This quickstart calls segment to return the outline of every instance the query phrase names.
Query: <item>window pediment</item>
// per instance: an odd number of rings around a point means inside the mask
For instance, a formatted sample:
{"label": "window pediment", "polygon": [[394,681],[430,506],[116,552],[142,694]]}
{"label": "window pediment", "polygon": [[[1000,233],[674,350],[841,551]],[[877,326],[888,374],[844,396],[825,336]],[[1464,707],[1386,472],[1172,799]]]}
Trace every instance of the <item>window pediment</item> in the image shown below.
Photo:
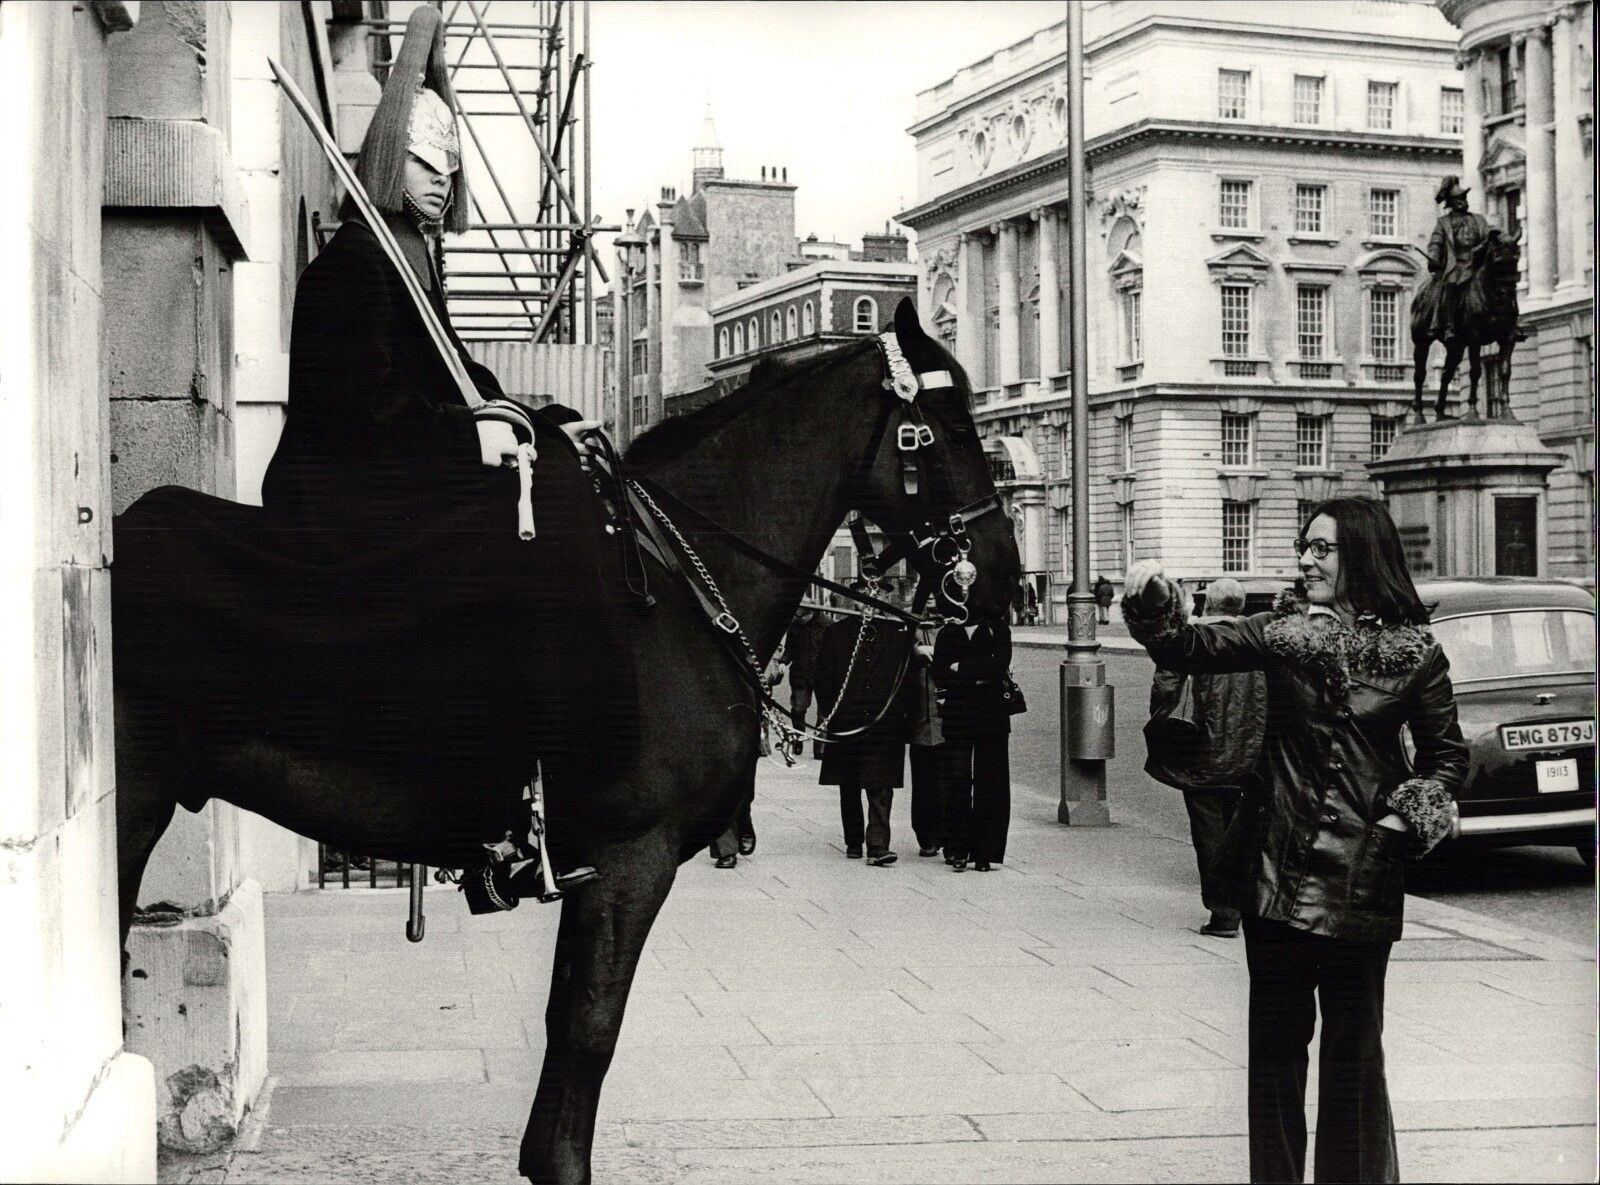
{"label": "window pediment", "polygon": [[1336,262],[1324,261],[1286,260],[1281,263],[1281,267],[1287,272],[1304,275],[1309,278],[1330,277],[1341,274],[1346,270],[1344,265]]}
{"label": "window pediment", "polygon": [[1239,280],[1259,282],[1264,278],[1264,274],[1272,265],[1270,259],[1250,243],[1239,242],[1205,261],[1214,281]]}

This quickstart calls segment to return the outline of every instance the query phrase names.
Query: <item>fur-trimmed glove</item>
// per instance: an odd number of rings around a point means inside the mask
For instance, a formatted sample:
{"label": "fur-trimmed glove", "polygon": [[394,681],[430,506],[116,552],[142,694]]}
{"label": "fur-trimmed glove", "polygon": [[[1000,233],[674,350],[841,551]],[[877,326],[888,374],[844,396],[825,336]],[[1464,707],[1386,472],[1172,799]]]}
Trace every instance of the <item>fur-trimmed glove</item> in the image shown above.
{"label": "fur-trimmed glove", "polygon": [[1387,796],[1388,807],[1405,820],[1415,837],[1413,856],[1421,858],[1450,833],[1455,815],[1455,804],[1453,798],[1438,781],[1430,778],[1415,777],[1405,781]]}

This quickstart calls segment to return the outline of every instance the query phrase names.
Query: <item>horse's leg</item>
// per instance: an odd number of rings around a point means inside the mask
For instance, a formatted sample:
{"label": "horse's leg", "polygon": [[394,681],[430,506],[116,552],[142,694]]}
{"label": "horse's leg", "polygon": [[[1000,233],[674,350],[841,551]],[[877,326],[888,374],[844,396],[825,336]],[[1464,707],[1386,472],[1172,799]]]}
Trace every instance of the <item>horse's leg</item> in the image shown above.
{"label": "horse's leg", "polygon": [[178,801],[174,789],[175,759],[182,745],[175,722],[156,720],[157,712],[129,707],[119,699],[116,708],[116,800],[119,922],[119,949],[125,947],[144,873],[152,852],[173,818]]}
{"label": "horse's leg", "polygon": [[1463,347],[1458,343],[1452,343],[1447,347],[1442,372],[1436,407],[1436,418],[1441,419],[1446,418],[1446,409],[1450,385],[1454,378],[1463,354]]}
{"label": "horse's leg", "polygon": [[1469,392],[1467,412],[1469,416],[1476,417],[1478,409],[1478,399],[1480,379],[1482,372],[1479,344],[1475,341],[1468,346],[1469,364]]}
{"label": "horse's leg", "polygon": [[596,864],[605,871],[601,879],[568,897],[563,905],[546,1020],[547,1041],[540,1080],[521,1147],[519,1171],[531,1181],[578,1185],[590,1182],[590,1155],[601,1086],[613,1055],[635,969],[652,924],[674,880],[680,848],[677,839],[657,830],[636,840],[609,846],[597,853]]}
{"label": "horse's leg", "polygon": [[1431,339],[1424,333],[1413,333],[1414,370],[1414,414],[1417,423],[1425,423],[1423,396],[1423,389],[1431,346]]}

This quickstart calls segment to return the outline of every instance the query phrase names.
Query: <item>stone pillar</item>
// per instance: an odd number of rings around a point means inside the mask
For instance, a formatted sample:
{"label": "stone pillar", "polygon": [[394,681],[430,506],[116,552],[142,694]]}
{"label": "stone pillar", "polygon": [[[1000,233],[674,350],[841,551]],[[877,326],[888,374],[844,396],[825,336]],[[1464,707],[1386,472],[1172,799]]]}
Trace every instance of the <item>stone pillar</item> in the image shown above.
{"label": "stone pillar", "polygon": [[659,314],[660,334],[660,361],[659,392],[652,410],[652,422],[657,422],[664,416],[664,397],[677,391],[677,358],[676,321],[678,286],[677,257],[674,238],[671,206],[663,204],[660,210],[660,234],[661,294]]}
{"label": "stone pillar", "polygon": [[1558,287],[1564,296],[1581,284],[1586,252],[1584,242],[1588,232],[1588,211],[1583,188],[1583,161],[1577,108],[1579,100],[1574,54],[1576,11],[1569,6],[1554,16],[1552,28],[1553,73],[1553,146],[1557,220],[1556,270]]}
{"label": "stone pillar", "polygon": [[1552,131],[1553,105],[1550,29],[1542,27],[1527,34],[1525,56],[1525,128],[1528,276],[1530,301],[1548,300],[1555,283],[1557,225],[1556,216],[1557,195]]}
{"label": "stone pillar", "polygon": [[1002,386],[1017,383],[1020,377],[1019,337],[1018,248],[1018,238],[1015,224],[1009,220],[998,224],[994,229],[997,236],[997,265],[999,320],[999,381]]}
{"label": "stone pillar", "polygon": [[[221,5],[168,0],[142,5],[140,25],[111,44],[102,249],[110,406],[111,494],[118,511],[154,486],[172,483],[230,498],[236,490],[233,265],[245,258],[245,210],[230,145],[231,9]],[[239,873],[240,811],[215,801],[198,814],[180,810],[152,856],[137,902],[177,906],[177,925],[135,925],[129,936],[123,1014],[129,1044],[156,1064],[158,1133],[163,1145],[183,1151],[210,1151],[233,1137],[264,1081],[266,1068],[264,925],[259,885]]]}
{"label": "stone pillar", "polygon": [[1062,370],[1060,354],[1059,313],[1060,295],[1058,265],[1060,223],[1054,208],[1046,206],[1038,211],[1039,233],[1039,375],[1042,392],[1050,391],[1052,377]]}
{"label": "stone pillar", "polygon": [[644,423],[631,423],[632,432],[638,433],[659,419],[660,399],[660,349],[652,350],[652,338],[659,344],[662,332],[660,303],[654,280],[655,266],[660,257],[658,243],[647,235],[643,253],[643,271],[642,276],[645,299],[644,325],[636,328],[635,332],[642,328],[645,334],[645,375],[633,374],[633,381],[642,386],[644,397]]}
{"label": "stone pillar", "polygon": [[0,39],[0,152],[15,183],[0,232],[0,336],[4,392],[0,400],[0,680],[0,923],[6,970],[0,981],[0,1181],[131,1182],[156,1180],[155,1079],[150,1062],[126,1049],[122,1033],[117,938],[116,802],[111,661],[111,505],[105,395],[100,203],[106,131],[108,41],[133,23],[131,5],[7,4]]}
{"label": "stone pillar", "polygon": [[1482,55],[1476,50],[1463,53],[1460,60],[1463,71],[1463,130],[1462,134],[1463,184],[1472,189],[1477,204],[1481,210],[1487,200],[1481,169],[1483,144],[1482,77],[1483,68]]}
{"label": "stone pillar", "polygon": [[981,370],[977,363],[981,360],[983,327],[981,312],[975,313],[972,306],[972,295],[975,288],[981,291],[981,284],[974,284],[977,252],[974,236],[966,232],[959,232],[955,297],[957,313],[956,356],[977,386]]}

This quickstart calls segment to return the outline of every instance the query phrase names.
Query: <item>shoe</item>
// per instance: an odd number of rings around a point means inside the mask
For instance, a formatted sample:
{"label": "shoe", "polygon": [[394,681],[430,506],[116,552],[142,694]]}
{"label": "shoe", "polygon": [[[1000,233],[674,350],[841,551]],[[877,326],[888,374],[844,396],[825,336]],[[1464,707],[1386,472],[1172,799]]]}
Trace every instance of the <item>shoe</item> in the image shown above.
{"label": "shoe", "polygon": [[944,862],[948,865],[953,865],[954,861],[954,857],[946,850],[944,857]]}
{"label": "shoe", "polygon": [[1237,936],[1240,928],[1240,916],[1230,911],[1218,911],[1214,910],[1206,923],[1199,928],[1200,934],[1222,938],[1233,938]]}
{"label": "shoe", "polygon": [[925,858],[934,857],[940,855],[940,849],[936,846],[925,846],[919,848],[918,856]]}
{"label": "shoe", "polygon": [[898,858],[897,853],[890,851],[885,851],[881,853],[870,855],[866,858],[866,863],[870,866],[886,867],[894,864]]}
{"label": "shoe", "polygon": [[975,871],[984,872],[988,872],[993,871],[993,865],[988,861],[980,860],[974,862],[972,867]]}
{"label": "shoe", "polygon": [[752,854],[756,848],[757,838],[753,835],[739,837],[738,842],[738,854],[748,856]]}
{"label": "shoe", "polygon": [[738,860],[737,855],[730,854],[715,858],[715,867],[719,869],[730,869],[736,867]]}
{"label": "shoe", "polygon": [[845,853],[848,859],[861,859],[864,854],[860,845],[847,845]]}
{"label": "shoe", "polygon": [[514,910],[525,897],[544,902],[558,900],[566,892],[597,878],[599,873],[591,866],[582,866],[556,876],[556,892],[545,892],[542,874],[537,860],[527,860],[515,865],[508,861],[501,861],[463,874],[460,886],[471,914],[476,915]]}
{"label": "shoe", "polygon": [[967,867],[967,859],[963,857],[952,858],[949,862],[954,872],[964,872]]}

